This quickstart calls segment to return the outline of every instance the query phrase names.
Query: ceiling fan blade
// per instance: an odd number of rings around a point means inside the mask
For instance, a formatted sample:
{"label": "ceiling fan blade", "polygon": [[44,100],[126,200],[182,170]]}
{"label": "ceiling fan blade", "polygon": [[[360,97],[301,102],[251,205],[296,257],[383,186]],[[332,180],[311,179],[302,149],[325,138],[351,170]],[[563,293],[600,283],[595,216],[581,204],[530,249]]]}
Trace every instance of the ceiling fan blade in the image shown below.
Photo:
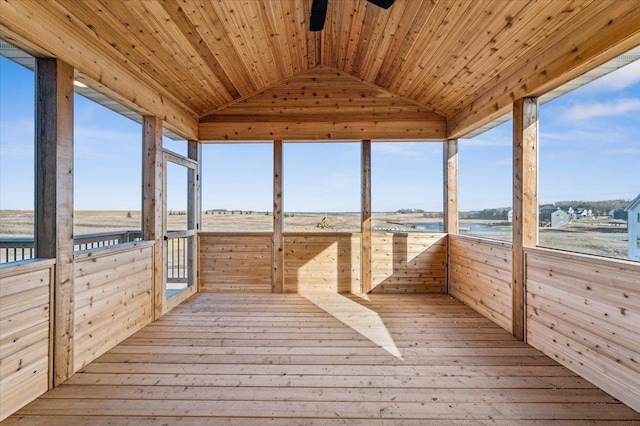
{"label": "ceiling fan blade", "polygon": [[309,29],[311,31],[321,31],[324,27],[327,11],[328,0],[313,0],[311,10],[309,22],[310,22]]}
{"label": "ceiling fan blade", "polygon": [[366,0],[369,2],[384,9],[388,9],[390,7],[394,4],[395,0]]}

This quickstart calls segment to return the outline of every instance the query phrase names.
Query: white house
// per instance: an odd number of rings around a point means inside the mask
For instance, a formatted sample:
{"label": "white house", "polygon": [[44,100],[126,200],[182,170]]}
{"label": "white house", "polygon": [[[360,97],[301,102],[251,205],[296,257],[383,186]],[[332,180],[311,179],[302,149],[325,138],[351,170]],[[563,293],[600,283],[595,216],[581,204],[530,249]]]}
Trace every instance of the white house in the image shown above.
{"label": "white house", "polygon": [[625,210],[627,211],[628,235],[628,255],[629,259],[640,260],[640,193],[629,205]]}
{"label": "white house", "polygon": [[551,214],[551,226],[552,228],[556,228],[569,223],[570,221],[570,217],[568,213],[563,211],[563,210],[558,209]]}

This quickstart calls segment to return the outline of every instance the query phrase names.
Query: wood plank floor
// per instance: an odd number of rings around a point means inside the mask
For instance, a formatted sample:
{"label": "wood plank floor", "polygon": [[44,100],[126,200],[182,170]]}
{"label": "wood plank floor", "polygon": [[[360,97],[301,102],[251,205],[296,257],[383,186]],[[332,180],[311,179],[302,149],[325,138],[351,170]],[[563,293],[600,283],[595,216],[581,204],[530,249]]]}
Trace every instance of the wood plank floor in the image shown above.
{"label": "wood plank floor", "polygon": [[49,392],[6,420],[6,424],[61,425],[97,424],[262,425],[309,425],[360,424],[372,425],[479,424],[640,424],[640,415],[527,345],[514,340],[508,333],[449,296],[371,295],[369,301],[350,295],[198,294],[78,372],[65,384]]}

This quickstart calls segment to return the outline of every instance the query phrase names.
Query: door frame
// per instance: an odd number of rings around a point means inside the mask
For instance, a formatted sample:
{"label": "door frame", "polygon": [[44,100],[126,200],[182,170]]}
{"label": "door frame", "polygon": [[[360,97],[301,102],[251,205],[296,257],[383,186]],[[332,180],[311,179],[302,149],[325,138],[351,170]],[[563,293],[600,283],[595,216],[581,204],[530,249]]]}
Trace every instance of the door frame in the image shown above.
{"label": "door frame", "polygon": [[[196,203],[187,202],[187,227],[192,229],[177,231],[168,231],[167,189],[168,162],[187,168],[187,183],[188,201],[198,198],[199,162],[163,148],[163,187],[164,191],[163,216],[163,262],[164,266],[163,281],[164,312],[168,311],[198,291],[198,253],[197,248],[198,214]],[[166,297],[169,261],[168,256],[168,243],[170,239],[187,238],[187,264],[186,268],[187,280],[187,288],[168,299]]]}

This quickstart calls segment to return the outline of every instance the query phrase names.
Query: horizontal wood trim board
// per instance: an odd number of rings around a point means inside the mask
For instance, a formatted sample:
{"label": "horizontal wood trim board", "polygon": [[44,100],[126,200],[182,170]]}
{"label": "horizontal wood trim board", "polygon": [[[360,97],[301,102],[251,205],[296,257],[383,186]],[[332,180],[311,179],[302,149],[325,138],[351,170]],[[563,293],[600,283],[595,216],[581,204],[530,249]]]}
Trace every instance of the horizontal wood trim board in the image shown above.
{"label": "horizontal wood trim board", "polygon": [[40,259],[36,258],[27,260],[0,264],[0,279],[5,280],[3,279],[15,276],[23,276],[31,272],[38,271],[51,268],[55,265],[56,261],[55,259]]}
{"label": "horizontal wood trim board", "polygon": [[255,107],[245,114],[225,114],[219,113],[215,115],[204,117],[200,120],[200,124],[211,123],[223,124],[238,123],[253,123],[260,122],[264,123],[275,122],[287,123],[294,122],[318,122],[322,123],[343,122],[365,122],[369,121],[380,122],[390,121],[399,122],[411,122],[411,121],[443,125],[443,117],[419,111],[408,111],[402,106],[384,106],[378,105],[379,101],[371,100],[371,105],[367,107],[363,105],[359,106],[334,104],[322,107],[317,106],[318,101],[310,101],[309,105],[299,104],[291,107],[281,106],[276,107],[270,106],[259,106]]}
{"label": "horizontal wood trim board", "polygon": [[155,245],[155,241],[135,241],[103,247],[93,248],[74,253],[74,262],[77,263],[84,260],[93,259],[110,256],[120,253],[128,253],[136,249],[141,249],[147,247],[151,247]]}
{"label": "horizontal wood trim board", "polygon": [[526,249],[527,303],[529,307],[527,317],[527,336],[528,342],[570,369],[576,372],[640,412],[640,368],[637,361],[640,357],[640,286],[640,265],[630,261],[608,260],[585,255],[562,253],[545,249]]}
{"label": "horizontal wood trim board", "polygon": [[201,142],[208,143],[231,141],[268,141],[276,139],[299,141],[322,140],[334,140],[338,141],[367,139],[376,140],[404,140],[441,141],[445,138],[446,126],[444,122],[410,121],[390,118],[384,121],[363,120],[349,121],[348,116],[339,121],[327,122],[313,120],[307,121],[275,122],[248,122],[201,123],[199,127],[199,137]]}

